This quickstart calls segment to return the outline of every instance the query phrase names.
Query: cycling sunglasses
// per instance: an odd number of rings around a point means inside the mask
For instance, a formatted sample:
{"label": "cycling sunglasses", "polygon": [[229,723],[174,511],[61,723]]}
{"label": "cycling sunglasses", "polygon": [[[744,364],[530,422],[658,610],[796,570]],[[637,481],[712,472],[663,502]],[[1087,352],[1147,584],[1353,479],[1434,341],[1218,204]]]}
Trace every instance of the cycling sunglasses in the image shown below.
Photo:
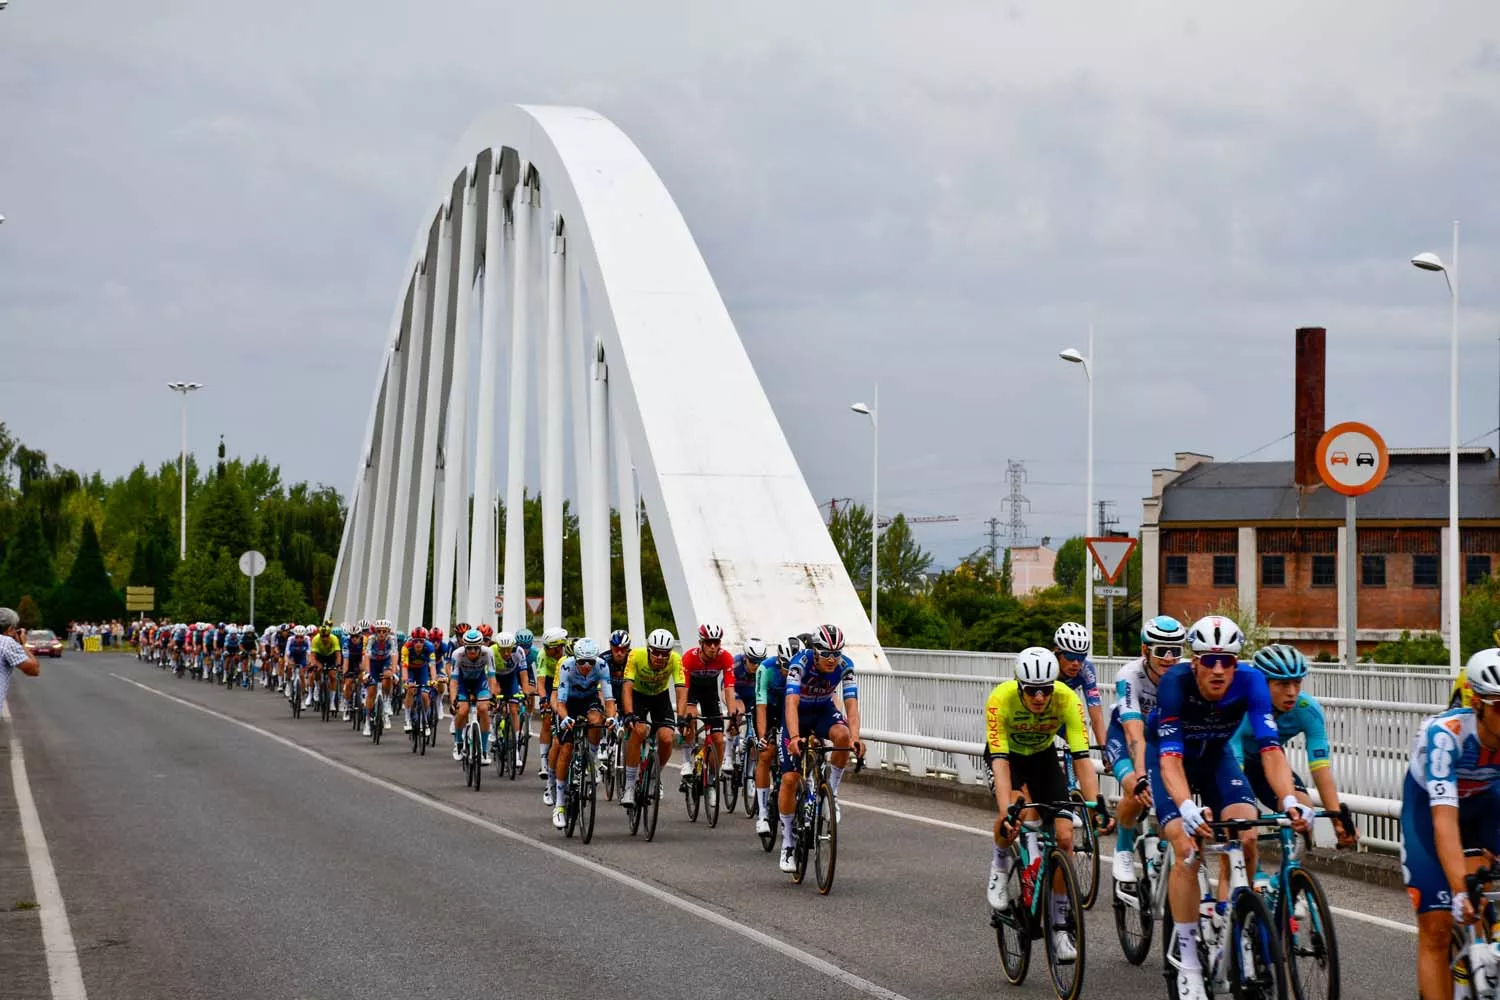
{"label": "cycling sunglasses", "polygon": [[1023,695],[1029,698],[1044,696],[1052,696],[1054,689],[1054,685],[1050,684],[1044,685],[1021,685],[1020,690]]}
{"label": "cycling sunglasses", "polygon": [[595,657],[581,658],[575,657],[574,661],[576,666],[583,670],[587,670],[593,667],[596,661]]}
{"label": "cycling sunglasses", "polygon": [[1205,653],[1198,657],[1198,662],[1210,671],[1231,670],[1236,667],[1238,660],[1236,655],[1232,653]]}
{"label": "cycling sunglasses", "polygon": [[1150,648],[1150,655],[1159,659],[1171,659],[1180,658],[1182,653],[1182,647],[1179,645],[1159,645]]}
{"label": "cycling sunglasses", "polygon": [[670,654],[670,650],[660,650],[648,649],[648,656],[653,659],[666,659]]}
{"label": "cycling sunglasses", "polygon": [[1087,654],[1069,651],[1060,651],[1058,656],[1071,662],[1081,662],[1087,659]]}

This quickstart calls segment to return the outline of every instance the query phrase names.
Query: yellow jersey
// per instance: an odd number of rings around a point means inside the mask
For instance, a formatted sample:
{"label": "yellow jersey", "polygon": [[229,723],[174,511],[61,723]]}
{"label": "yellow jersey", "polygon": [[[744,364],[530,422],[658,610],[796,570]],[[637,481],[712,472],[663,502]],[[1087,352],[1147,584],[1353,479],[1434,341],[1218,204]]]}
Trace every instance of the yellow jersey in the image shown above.
{"label": "yellow jersey", "polygon": [[987,742],[990,752],[997,755],[1015,754],[1028,756],[1050,750],[1057,735],[1063,734],[1071,752],[1077,755],[1088,754],[1089,740],[1081,701],[1072,689],[1061,683],[1055,684],[1052,696],[1042,713],[1033,713],[1026,705],[1015,679],[998,684],[988,696],[985,707]]}
{"label": "yellow jersey", "polygon": [[660,668],[652,667],[646,647],[632,650],[625,669],[624,680],[632,683],[636,692],[645,695],[657,695],[667,691],[669,682],[681,687],[686,683],[683,663],[680,654],[675,650],[670,652],[666,665]]}
{"label": "yellow jersey", "polygon": [[1473,693],[1468,681],[1466,673],[1461,672],[1454,681],[1449,703],[1449,709],[1456,707],[1473,708]]}
{"label": "yellow jersey", "polygon": [[342,652],[342,645],[339,639],[331,634],[325,637],[319,632],[312,637],[310,645],[311,652],[315,655],[321,657],[330,657]]}

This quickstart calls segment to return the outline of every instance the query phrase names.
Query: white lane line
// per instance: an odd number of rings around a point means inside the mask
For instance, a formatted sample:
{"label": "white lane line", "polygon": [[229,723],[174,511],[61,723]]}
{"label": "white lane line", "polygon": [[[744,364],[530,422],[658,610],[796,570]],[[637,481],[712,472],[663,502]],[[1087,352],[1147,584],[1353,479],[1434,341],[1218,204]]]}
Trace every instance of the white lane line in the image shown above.
{"label": "white lane line", "polygon": [[[960,832],[990,838],[994,835],[991,830],[951,822],[886,808],[851,801],[841,796],[840,801],[842,806],[871,812],[887,816]],[[1415,935],[1418,931],[1414,925],[1340,907],[1329,906],[1334,914],[1375,926]],[[1101,863],[1112,863],[1113,853],[1100,850]]]}
{"label": "white lane line", "polygon": [[27,776],[22,748],[7,704],[0,713],[11,726],[9,745],[12,762],[12,778],[24,842],[37,902],[53,1000],[86,1000],[86,993],[77,951],[60,888]]}
{"label": "white lane line", "polygon": [[757,943],[855,990],[883,1000],[908,1000],[903,995],[846,971],[832,963],[763,932],[743,925],[731,918],[557,847],[549,845],[442,802],[431,799],[395,783],[360,770],[260,727],[114,673],[112,677],[152,694],[246,729],[358,779],[519,844],[580,867]]}

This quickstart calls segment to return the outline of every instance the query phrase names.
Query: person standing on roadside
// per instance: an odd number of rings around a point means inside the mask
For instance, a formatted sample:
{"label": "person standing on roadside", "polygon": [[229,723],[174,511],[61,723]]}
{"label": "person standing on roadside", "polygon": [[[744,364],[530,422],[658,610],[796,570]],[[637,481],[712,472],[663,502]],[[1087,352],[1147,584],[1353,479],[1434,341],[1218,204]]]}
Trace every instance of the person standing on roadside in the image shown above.
{"label": "person standing on roadside", "polygon": [[41,670],[35,655],[26,648],[26,630],[19,628],[19,615],[11,608],[0,608],[0,711],[4,706],[12,673],[18,667],[29,676],[37,676]]}

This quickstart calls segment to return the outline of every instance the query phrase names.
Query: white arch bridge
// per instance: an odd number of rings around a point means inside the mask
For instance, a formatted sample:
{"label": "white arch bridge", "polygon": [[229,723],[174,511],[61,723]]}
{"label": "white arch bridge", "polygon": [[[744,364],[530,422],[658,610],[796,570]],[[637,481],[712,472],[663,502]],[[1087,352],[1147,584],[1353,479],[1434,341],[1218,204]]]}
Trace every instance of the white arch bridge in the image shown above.
{"label": "white arch bridge", "polygon": [[[525,625],[524,499],[532,456],[543,507],[543,627],[561,625],[565,475],[571,450],[573,507],[579,516],[585,632],[600,639],[622,624],[639,637],[650,625],[690,636],[700,621],[721,622],[729,640],[782,636],[826,622],[840,623],[861,666],[888,668],[866,616],[689,229],[659,177],[632,142],[606,118],[581,108],[510,106],[474,125],[455,151],[431,215],[418,229],[404,287],[398,298],[350,499],[328,610],[333,619],[388,617],[404,628],[422,620],[429,599],[434,622],[495,622],[496,584],[504,582],[503,629]],[[638,511],[644,501],[676,622],[644,621]],[[627,623],[611,623],[611,505],[620,509]],[[501,573],[490,503],[503,477],[506,515]]]}

